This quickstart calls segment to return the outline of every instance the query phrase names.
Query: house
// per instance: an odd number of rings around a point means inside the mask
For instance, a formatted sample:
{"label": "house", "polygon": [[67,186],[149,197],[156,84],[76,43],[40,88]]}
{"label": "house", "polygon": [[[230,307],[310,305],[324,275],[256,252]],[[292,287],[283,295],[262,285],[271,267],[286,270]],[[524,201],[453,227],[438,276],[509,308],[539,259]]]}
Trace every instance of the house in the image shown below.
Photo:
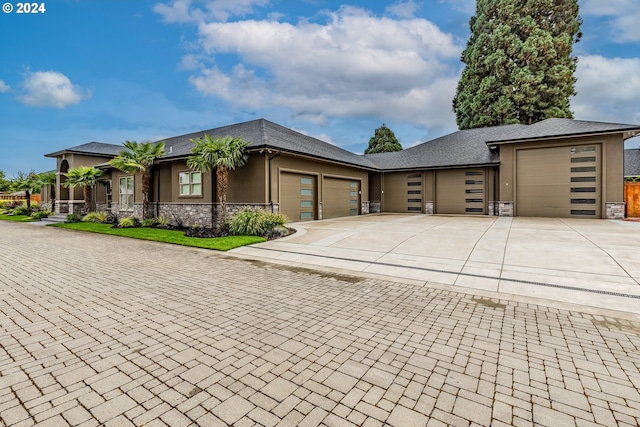
{"label": "house", "polygon": [[624,149],[624,178],[640,178],[640,148],[636,148],[632,149]]}
{"label": "house", "polygon": [[[165,139],[166,154],[158,160],[153,172],[151,203],[154,214],[185,223],[212,226],[218,216],[219,206],[216,202],[215,173],[202,173],[188,169],[186,162],[193,145],[191,140],[207,134],[213,137],[239,137],[250,142],[248,148],[249,160],[245,166],[230,172],[227,205],[230,212],[247,205],[283,212],[292,222],[382,212],[405,212],[447,214],[597,218],[624,218],[623,179],[624,141],[640,133],[640,126],[560,119],[549,119],[530,125],[511,125],[458,131],[399,152],[358,155],[263,119],[259,119]],[[104,183],[95,189],[98,210],[107,210],[119,216],[142,215],[141,178],[111,168],[106,162],[124,148],[119,145],[92,142],[45,155],[56,159],[58,172],[56,213],[79,212],[83,205],[82,189],[69,190],[64,188],[65,173],[72,167],[95,166],[105,170]]]}

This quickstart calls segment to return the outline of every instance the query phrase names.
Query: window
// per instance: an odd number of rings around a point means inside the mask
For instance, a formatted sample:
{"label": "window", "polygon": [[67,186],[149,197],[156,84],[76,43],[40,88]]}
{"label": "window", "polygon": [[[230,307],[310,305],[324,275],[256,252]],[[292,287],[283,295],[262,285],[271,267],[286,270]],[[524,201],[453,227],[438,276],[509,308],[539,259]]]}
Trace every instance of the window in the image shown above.
{"label": "window", "polygon": [[412,195],[417,195],[421,194],[421,190],[409,190],[408,189],[407,194]]}
{"label": "window", "polygon": [[574,157],[572,158],[571,159],[571,163],[579,163],[594,162],[596,161],[596,157]]}
{"label": "window", "polygon": [[469,203],[483,203],[484,200],[481,198],[468,198],[464,200],[466,201],[464,202]]}
{"label": "window", "polygon": [[571,200],[571,204],[594,204],[596,203],[596,199],[590,198],[572,198]]}
{"label": "window", "polygon": [[483,193],[483,189],[466,189],[465,192],[465,194],[481,194]]}
{"label": "window", "polygon": [[470,185],[483,184],[483,180],[465,180],[465,184],[468,185]]}
{"label": "window", "polygon": [[350,181],[350,187],[353,188],[358,188],[358,184],[360,184],[356,181],[352,181],[351,183]]}
{"label": "window", "polygon": [[313,219],[313,212],[301,212],[300,214],[300,218],[303,219]]}
{"label": "window", "polygon": [[479,176],[483,175],[483,172],[481,171],[466,171],[465,174],[465,176]]}
{"label": "window", "polygon": [[470,213],[483,213],[483,208],[467,208],[466,207],[465,212]]}
{"label": "window", "polygon": [[179,175],[179,180],[180,196],[198,196],[202,195],[202,184],[201,180],[202,176],[201,172],[181,172]]}
{"label": "window", "polygon": [[133,210],[134,194],[134,180],[133,176],[127,176],[125,177],[120,177],[119,180],[120,210],[127,211]]}
{"label": "window", "polygon": [[590,177],[571,177],[571,182],[596,182],[596,177],[592,176]]}
{"label": "window", "polygon": [[572,167],[571,170],[572,173],[581,172],[596,172],[596,167],[594,166],[590,166],[592,167]]}
{"label": "window", "polygon": [[411,199],[407,199],[408,203],[421,203],[422,201],[422,199],[418,198],[409,198]]}
{"label": "window", "polygon": [[596,147],[594,146],[583,146],[581,147],[572,147],[570,150],[571,154],[582,153],[587,153],[596,152]]}
{"label": "window", "polygon": [[356,197],[358,196],[358,192],[356,191],[350,191],[350,197]]}
{"label": "window", "polygon": [[106,189],[106,209],[110,209],[112,205],[112,182],[111,180],[108,180],[104,181]]}
{"label": "window", "polygon": [[304,208],[308,208],[313,207],[313,201],[309,200],[301,200],[300,203],[300,207]]}
{"label": "window", "polygon": [[422,182],[408,182],[407,185],[410,186],[421,186],[422,184]]}
{"label": "window", "polygon": [[312,196],[313,194],[311,189],[301,189],[301,196]]}
{"label": "window", "polygon": [[422,210],[422,208],[420,207],[411,207],[411,206],[406,209],[410,212],[421,212]]}
{"label": "window", "polygon": [[306,185],[312,185],[313,183],[313,178],[310,178],[305,177],[301,178],[301,184]]}
{"label": "window", "polygon": [[596,192],[596,188],[594,187],[572,187],[571,189],[571,193],[592,193]]}

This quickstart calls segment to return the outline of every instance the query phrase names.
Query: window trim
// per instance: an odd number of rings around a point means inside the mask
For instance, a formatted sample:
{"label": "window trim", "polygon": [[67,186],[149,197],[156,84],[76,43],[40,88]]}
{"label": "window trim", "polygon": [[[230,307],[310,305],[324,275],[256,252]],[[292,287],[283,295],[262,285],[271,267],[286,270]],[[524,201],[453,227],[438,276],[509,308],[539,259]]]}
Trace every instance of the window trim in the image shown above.
{"label": "window trim", "polygon": [[[135,180],[133,175],[127,175],[123,176],[120,176],[118,180],[119,186],[119,211],[126,211],[130,212],[134,210],[135,202],[134,198],[135,196]],[[130,198],[130,207],[128,202],[125,207],[122,207],[126,204],[123,204],[123,195],[128,201]],[[131,180],[131,191],[128,190],[128,180]],[[125,179],[125,184],[123,187],[122,182]]]}
{"label": "window trim", "polygon": [[[199,171],[178,171],[178,197],[183,198],[202,198],[204,193],[203,188],[203,173]],[[193,174],[200,174],[200,183],[194,183],[192,178]],[[182,192],[182,185],[189,185],[189,194],[183,194]],[[200,185],[200,193],[196,195],[193,191],[193,185]],[[183,184],[181,181],[181,177],[186,174],[189,178],[187,184]]]}

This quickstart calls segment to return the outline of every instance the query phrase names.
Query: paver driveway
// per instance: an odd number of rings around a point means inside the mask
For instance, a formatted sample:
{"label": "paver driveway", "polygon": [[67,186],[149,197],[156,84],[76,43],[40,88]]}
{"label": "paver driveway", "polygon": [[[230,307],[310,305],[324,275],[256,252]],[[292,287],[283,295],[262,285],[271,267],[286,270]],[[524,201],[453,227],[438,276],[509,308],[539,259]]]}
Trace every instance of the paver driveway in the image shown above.
{"label": "paver driveway", "polygon": [[10,426],[114,426],[261,425],[468,426],[614,426],[637,426],[640,422],[640,323],[621,313],[605,312],[599,315],[535,305],[527,302],[484,298],[436,287],[319,272],[238,259],[203,250],[19,224],[0,222],[0,424]]}

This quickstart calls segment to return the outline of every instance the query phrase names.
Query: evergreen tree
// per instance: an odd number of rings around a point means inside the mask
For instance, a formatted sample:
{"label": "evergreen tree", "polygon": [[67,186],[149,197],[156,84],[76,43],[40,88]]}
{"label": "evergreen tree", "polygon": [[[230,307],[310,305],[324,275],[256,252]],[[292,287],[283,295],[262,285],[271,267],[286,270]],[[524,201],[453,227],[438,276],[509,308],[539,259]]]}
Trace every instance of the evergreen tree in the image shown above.
{"label": "evergreen tree", "polygon": [[572,54],[573,44],[578,42],[581,37],[577,0],[477,0],[476,13],[470,20],[471,35],[461,60],[466,64],[453,101],[453,106],[459,128],[465,129],[518,123],[529,124],[552,117],[573,118],[568,99],[575,94],[575,72],[577,60]]}
{"label": "evergreen tree", "polygon": [[368,147],[364,153],[366,154],[381,153],[386,152],[401,151],[402,147],[392,130],[388,128],[384,123],[382,126],[376,129],[373,137],[370,138]]}

